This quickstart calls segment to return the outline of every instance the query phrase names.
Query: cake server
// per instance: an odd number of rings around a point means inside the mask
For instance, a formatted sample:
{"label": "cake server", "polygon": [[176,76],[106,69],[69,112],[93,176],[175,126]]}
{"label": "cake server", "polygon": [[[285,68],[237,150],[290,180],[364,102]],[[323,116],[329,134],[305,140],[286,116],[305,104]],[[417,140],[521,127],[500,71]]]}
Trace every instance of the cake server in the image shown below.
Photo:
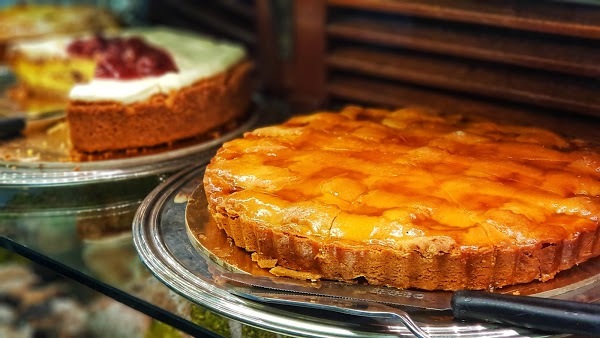
{"label": "cake server", "polygon": [[223,272],[219,275],[229,281],[266,289],[281,291],[332,297],[360,301],[369,301],[418,309],[435,310],[449,310],[452,296],[452,292],[438,291],[434,291],[422,292],[414,290],[403,290],[392,288],[332,281],[321,281],[311,282],[282,277],[260,276],[254,276],[250,274],[233,272]]}
{"label": "cake server", "polygon": [[316,296],[314,295],[272,291],[250,291],[246,288],[234,287],[228,291],[233,294],[246,299],[266,303],[300,307],[319,310],[332,311],[349,315],[383,319],[395,320],[401,323],[412,333],[417,337],[422,338],[427,338],[431,336],[411,319],[410,315],[404,310],[375,302],[367,302],[363,301],[347,300],[340,298]]}
{"label": "cake server", "polygon": [[[456,319],[483,321],[551,332],[590,335],[600,335],[600,304],[594,304],[549,298],[494,293],[483,291],[464,290],[453,292],[422,292],[358,285],[349,285],[344,288],[341,282],[322,282],[312,287],[310,283],[283,281],[287,278],[258,277],[247,274],[223,272],[220,276],[238,285],[229,291],[244,298],[263,302],[322,309],[350,314],[384,318],[397,318],[417,336],[426,337],[414,331],[411,325],[415,325],[406,312],[396,306],[400,305],[405,309],[448,310]],[[373,304],[380,304],[375,309]],[[363,311],[358,313],[357,307]],[[339,300],[344,300],[341,306]]]}

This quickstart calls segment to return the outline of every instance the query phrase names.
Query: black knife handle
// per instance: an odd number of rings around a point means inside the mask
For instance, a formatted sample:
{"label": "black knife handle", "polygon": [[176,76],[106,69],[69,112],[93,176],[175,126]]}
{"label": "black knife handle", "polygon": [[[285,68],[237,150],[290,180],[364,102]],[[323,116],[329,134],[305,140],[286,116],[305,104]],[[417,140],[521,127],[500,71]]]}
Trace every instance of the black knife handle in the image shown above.
{"label": "black knife handle", "polygon": [[0,118],[0,139],[6,139],[18,136],[25,127],[26,123],[25,118],[20,116],[16,116],[12,117],[4,117]]}
{"label": "black knife handle", "polygon": [[484,321],[555,332],[588,335],[600,335],[600,304],[594,304],[528,296],[519,296],[504,294],[499,294],[481,291],[460,290],[454,293],[451,302],[454,318],[461,319],[482,320]]}

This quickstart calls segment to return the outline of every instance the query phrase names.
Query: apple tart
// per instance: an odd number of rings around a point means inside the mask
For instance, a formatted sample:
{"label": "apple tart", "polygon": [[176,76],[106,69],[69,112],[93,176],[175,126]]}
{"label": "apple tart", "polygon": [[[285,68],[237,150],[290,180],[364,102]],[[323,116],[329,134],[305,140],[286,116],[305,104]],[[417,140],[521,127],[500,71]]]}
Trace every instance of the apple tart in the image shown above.
{"label": "apple tart", "polygon": [[597,148],[580,140],[571,140],[545,129],[503,124],[410,108],[388,111],[350,106],[339,112],[321,112],[292,118],[284,124],[260,128],[222,146],[207,167],[203,181],[210,212],[218,225],[236,245],[252,253],[257,261],[275,275],[315,280],[326,279],[430,290],[491,289],[535,280],[548,281],[560,272],[600,254],[599,227],[600,203],[600,154]]}

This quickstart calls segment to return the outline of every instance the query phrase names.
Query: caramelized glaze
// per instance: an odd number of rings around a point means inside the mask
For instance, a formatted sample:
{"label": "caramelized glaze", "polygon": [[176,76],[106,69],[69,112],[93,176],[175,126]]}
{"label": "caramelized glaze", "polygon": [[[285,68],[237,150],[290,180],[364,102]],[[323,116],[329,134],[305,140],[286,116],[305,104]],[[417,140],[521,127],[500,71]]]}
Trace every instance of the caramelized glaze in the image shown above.
{"label": "caramelized glaze", "polygon": [[[204,183],[210,208],[217,222],[239,246],[279,260],[277,264],[292,270],[313,272],[326,278],[343,279],[365,278],[371,283],[430,289],[485,288],[550,278],[557,272],[599,254],[598,227],[600,208],[600,155],[598,150],[581,141],[568,139],[541,128],[497,124],[489,121],[470,120],[458,115],[444,115],[416,109],[390,111],[349,107],[339,113],[323,112],[294,118],[281,125],[261,128],[223,145],[207,169]],[[412,272],[382,271],[388,268],[353,262],[374,254],[386,266],[388,259],[406,259],[406,264],[422,264]],[[450,273],[452,281],[427,280],[427,274]],[[476,282],[465,279],[461,274],[475,273]],[[460,260],[463,267],[443,267]],[[301,245],[284,252],[284,246]],[[277,240],[286,242],[278,250]],[[524,271],[511,276],[517,268]]]}

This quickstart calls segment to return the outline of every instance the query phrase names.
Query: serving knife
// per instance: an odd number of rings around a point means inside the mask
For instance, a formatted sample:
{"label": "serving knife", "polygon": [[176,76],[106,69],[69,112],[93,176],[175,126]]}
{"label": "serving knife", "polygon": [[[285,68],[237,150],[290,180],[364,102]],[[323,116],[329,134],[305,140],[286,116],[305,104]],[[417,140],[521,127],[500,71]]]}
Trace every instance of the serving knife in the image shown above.
{"label": "serving knife", "polygon": [[312,283],[300,281],[292,281],[286,278],[254,276],[248,274],[223,272],[220,277],[236,285],[230,291],[235,295],[255,301],[320,309],[364,316],[399,319],[417,337],[428,337],[426,333],[412,320],[407,312],[402,309],[449,310],[455,318],[461,320],[476,320],[559,333],[565,333],[587,335],[600,335],[600,304],[587,303],[531,296],[521,296],[509,294],[500,294],[483,291],[464,290],[453,292],[421,292],[363,285],[349,285],[338,282],[322,282]]}
{"label": "serving knife", "polygon": [[234,295],[254,301],[270,304],[275,304],[336,312],[350,315],[381,319],[387,319],[399,321],[412,333],[417,337],[422,338],[430,338],[429,334],[413,321],[409,314],[404,310],[375,302],[358,301],[339,298],[318,296],[316,295],[271,291],[252,291],[247,288],[241,287],[232,287],[228,291]]}

